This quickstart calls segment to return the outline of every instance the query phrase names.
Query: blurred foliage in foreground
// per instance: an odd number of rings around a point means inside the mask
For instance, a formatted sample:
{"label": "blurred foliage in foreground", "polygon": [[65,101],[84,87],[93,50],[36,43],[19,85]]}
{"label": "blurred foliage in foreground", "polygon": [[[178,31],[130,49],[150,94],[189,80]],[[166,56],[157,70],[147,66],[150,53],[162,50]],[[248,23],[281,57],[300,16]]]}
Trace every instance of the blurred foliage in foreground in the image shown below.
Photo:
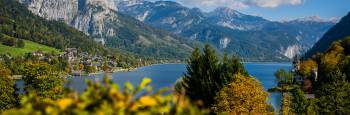
{"label": "blurred foliage in foreground", "polygon": [[95,83],[89,82],[87,90],[81,94],[79,94],[76,92],[67,93],[61,98],[57,100],[53,100],[50,98],[46,98],[42,99],[36,93],[31,93],[26,96],[22,98],[20,107],[8,110],[2,113],[5,115],[24,114],[48,114],[52,115],[61,114],[107,114],[105,115],[114,114],[164,114],[206,114],[207,110],[199,109],[194,105],[190,103],[190,102],[185,96],[172,94],[164,94],[168,89],[162,89],[156,92],[152,92],[152,87],[148,86],[152,79],[146,78],[142,81],[138,87],[131,86],[131,83],[126,83],[121,92],[119,85],[112,83],[106,76],[102,83]]}

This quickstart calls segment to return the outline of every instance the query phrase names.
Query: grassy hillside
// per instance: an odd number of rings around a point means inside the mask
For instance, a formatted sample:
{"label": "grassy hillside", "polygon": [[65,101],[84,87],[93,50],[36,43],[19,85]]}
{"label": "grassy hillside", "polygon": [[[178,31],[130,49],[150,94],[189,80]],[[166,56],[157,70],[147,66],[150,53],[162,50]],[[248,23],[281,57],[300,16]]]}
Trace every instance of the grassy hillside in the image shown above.
{"label": "grassy hillside", "polygon": [[24,48],[20,48],[12,47],[0,44],[0,55],[4,54],[8,54],[8,53],[12,56],[21,56],[27,53],[35,52],[36,51],[40,50],[46,53],[54,52],[57,53],[62,53],[57,49],[40,44],[36,43],[31,41],[25,40],[25,44]]}

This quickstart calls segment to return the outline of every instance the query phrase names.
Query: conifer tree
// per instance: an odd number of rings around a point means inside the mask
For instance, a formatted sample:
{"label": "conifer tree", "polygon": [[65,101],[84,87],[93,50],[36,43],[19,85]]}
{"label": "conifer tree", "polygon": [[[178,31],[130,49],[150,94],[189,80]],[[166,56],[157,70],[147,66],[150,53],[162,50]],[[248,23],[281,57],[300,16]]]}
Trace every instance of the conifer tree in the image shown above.
{"label": "conifer tree", "polygon": [[180,83],[176,86],[178,91],[182,89],[185,90],[186,95],[190,97],[194,101],[199,101],[199,100],[203,102],[205,107],[210,107],[213,103],[217,92],[230,83],[231,83],[235,74],[240,73],[244,75],[248,75],[243,66],[240,62],[238,58],[234,56],[230,59],[225,55],[222,62],[219,61],[214,49],[209,46],[211,45],[206,45],[202,54],[198,48],[195,49],[192,54],[188,61],[187,72]]}
{"label": "conifer tree", "polygon": [[292,96],[293,96],[292,99],[292,103],[291,107],[293,112],[298,114],[303,115],[307,113],[307,111],[308,101],[304,95],[304,92],[302,91],[298,88],[294,90],[293,89]]}
{"label": "conifer tree", "polygon": [[320,108],[319,111],[322,114],[346,114],[350,113],[350,85],[348,81],[346,81],[346,76],[338,70],[337,70],[333,72],[332,72],[325,76],[325,80],[320,86],[315,93],[315,95],[319,100],[318,107]]}

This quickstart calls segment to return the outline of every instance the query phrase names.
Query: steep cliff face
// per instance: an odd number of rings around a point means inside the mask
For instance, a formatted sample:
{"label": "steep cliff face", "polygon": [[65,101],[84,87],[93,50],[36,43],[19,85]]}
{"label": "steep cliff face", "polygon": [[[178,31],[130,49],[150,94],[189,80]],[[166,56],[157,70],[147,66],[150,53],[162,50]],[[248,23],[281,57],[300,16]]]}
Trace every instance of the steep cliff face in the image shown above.
{"label": "steep cliff face", "polygon": [[109,14],[114,14],[114,10],[104,7],[93,5],[89,3],[85,5],[85,7],[80,10],[79,13],[72,22],[70,22],[72,26],[73,26],[79,30],[84,32],[89,35],[95,38],[96,41],[99,41],[104,44],[105,42],[105,36],[109,37],[114,36],[116,35],[113,28],[106,26],[106,25],[114,22],[114,21],[118,22],[118,16],[116,15],[111,15]]}
{"label": "steep cliff face", "polygon": [[109,15],[118,9],[117,8],[112,0],[20,0],[21,3],[26,5],[29,10],[41,17],[43,17],[49,20],[56,20],[63,21],[72,26],[85,33],[94,37],[96,41],[100,41],[103,45],[105,42],[104,35],[111,36],[115,36],[114,30],[110,28],[105,28],[106,21],[113,21],[117,20],[117,15]]}
{"label": "steep cliff face", "polygon": [[300,54],[302,50],[301,46],[296,44],[294,45],[289,46],[283,51],[285,52],[282,52],[284,56],[285,56],[291,59]]}
{"label": "steep cliff face", "polygon": [[[47,3],[54,0],[46,0],[42,1],[36,0],[34,3],[38,5],[30,4],[32,11],[29,11],[27,7],[17,1],[13,0],[0,0],[0,32],[1,36],[5,35],[10,37],[28,40],[62,50],[68,47],[74,47],[81,51],[88,52],[91,54],[98,54],[100,55],[104,52],[109,50],[92,40],[92,38],[77,30],[65,24],[55,21],[49,21],[36,15],[31,12],[34,11],[41,15],[46,15],[51,12],[56,15],[50,15],[50,18],[54,18],[54,16],[66,14],[65,20],[66,19],[72,20],[72,17],[68,17],[70,13],[64,11],[60,12],[55,11],[59,11],[60,7],[70,8],[74,9],[73,7],[67,6],[63,6],[62,3],[67,2],[71,2],[67,0],[57,0],[57,3]],[[42,9],[47,8],[50,4],[54,4],[55,7],[53,7],[50,9]],[[21,2],[23,3],[28,1],[22,0]]]}
{"label": "steep cliff face", "polygon": [[39,15],[40,17],[44,17],[50,20],[62,20],[66,22],[69,22],[73,21],[73,20],[78,13],[78,0],[20,0],[21,3],[26,5],[30,11],[31,11],[35,14]]}
{"label": "steep cliff face", "polygon": [[88,35],[92,37],[97,41],[109,47],[117,48],[139,54],[143,56],[148,56],[166,59],[172,58],[176,59],[177,58],[181,59],[187,57],[195,44],[183,39],[175,36],[166,32],[153,28],[134,18],[123,14],[118,13],[114,0],[19,0],[22,4],[26,5],[31,12],[37,15],[45,18],[49,20],[56,20],[63,21]]}

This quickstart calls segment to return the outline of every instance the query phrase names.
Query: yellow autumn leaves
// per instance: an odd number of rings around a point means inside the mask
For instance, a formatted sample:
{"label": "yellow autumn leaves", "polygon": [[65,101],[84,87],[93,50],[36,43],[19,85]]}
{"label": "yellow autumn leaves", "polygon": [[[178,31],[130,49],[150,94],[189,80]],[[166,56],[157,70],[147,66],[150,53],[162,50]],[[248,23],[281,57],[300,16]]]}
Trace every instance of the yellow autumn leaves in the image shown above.
{"label": "yellow autumn leaves", "polygon": [[58,107],[62,110],[64,110],[73,103],[73,100],[69,98],[63,98],[65,99],[61,99],[57,101]]}
{"label": "yellow autumn leaves", "polygon": [[256,79],[238,74],[234,78],[233,82],[222,89],[215,98],[216,101],[213,108],[214,112],[218,113],[239,114],[253,114],[251,115],[260,114],[268,114],[267,107],[268,109],[268,107],[267,103],[269,94],[267,93]]}
{"label": "yellow autumn leaves", "polygon": [[26,96],[22,100],[20,108],[17,108],[10,110],[5,111],[3,114],[7,115],[20,114],[48,114],[52,115],[65,114],[98,114],[105,115],[116,114],[120,115],[139,114],[172,114],[176,115],[189,114],[204,114],[208,112],[195,106],[191,103],[187,98],[181,95],[171,94],[164,93],[169,90],[162,89],[158,91],[154,92],[149,85],[152,79],[146,78],[141,82],[139,86],[135,88],[130,84],[126,84],[123,88],[123,90],[120,90],[117,84],[111,83],[106,77],[103,83],[96,83],[88,82],[88,88],[81,94],[74,92],[66,94],[60,99],[54,100],[47,98],[43,99],[34,93]]}
{"label": "yellow autumn leaves", "polygon": [[142,105],[149,106],[153,106],[157,104],[156,100],[152,98],[149,96],[145,96],[140,98],[140,102]]}

